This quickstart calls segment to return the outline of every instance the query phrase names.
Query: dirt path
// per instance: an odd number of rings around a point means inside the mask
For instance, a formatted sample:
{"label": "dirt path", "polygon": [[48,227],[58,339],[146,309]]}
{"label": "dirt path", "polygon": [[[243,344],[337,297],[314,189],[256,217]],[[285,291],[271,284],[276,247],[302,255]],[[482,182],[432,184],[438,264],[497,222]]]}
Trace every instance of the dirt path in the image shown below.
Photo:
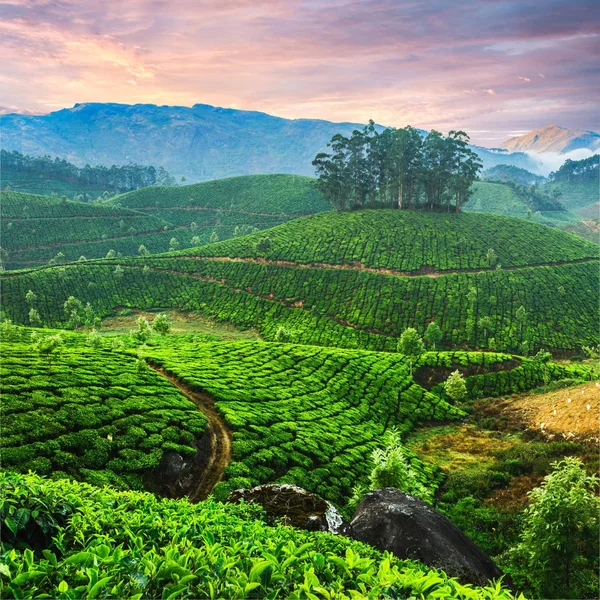
{"label": "dirt path", "polygon": [[[362,271],[377,274],[389,275],[399,277],[422,277],[435,278],[448,275],[465,273],[474,274],[485,272],[496,271],[496,268],[480,268],[437,270],[433,267],[425,266],[413,271],[398,271],[393,269],[368,267],[359,261],[351,263],[332,264],[319,262],[311,263],[297,263],[292,261],[276,260],[261,258],[217,256],[201,256],[181,255],[177,259],[219,262],[246,263],[269,265],[302,269],[312,269]],[[585,257],[585,258],[525,265],[503,267],[502,270],[509,271],[540,267],[568,265],[596,261],[599,257]]]}
{"label": "dirt path", "polygon": [[224,468],[230,463],[232,448],[232,439],[231,432],[214,406],[214,399],[208,394],[182,382],[158,364],[148,361],[148,366],[165,378],[182,392],[182,394],[195,404],[208,420],[205,434],[209,439],[208,449],[209,453],[206,465],[204,469],[188,495],[191,502],[198,502],[206,498],[212,491],[216,484],[221,481]]}

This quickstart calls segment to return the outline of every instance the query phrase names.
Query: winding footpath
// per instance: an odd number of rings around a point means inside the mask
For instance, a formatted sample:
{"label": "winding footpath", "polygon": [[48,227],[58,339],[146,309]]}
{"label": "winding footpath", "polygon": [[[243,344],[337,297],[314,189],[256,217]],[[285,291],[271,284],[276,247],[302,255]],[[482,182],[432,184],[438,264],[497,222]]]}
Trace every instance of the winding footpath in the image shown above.
{"label": "winding footpath", "polygon": [[[203,256],[181,255],[176,258],[183,260],[236,263],[245,263],[284,267],[288,268],[357,271],[362,271],[376,274],[400,277],[422,277],[435,278],[448,275],[459,274],[476,274],[484,272],[492,272],[497,271],[495,267],[439,269],[429,266],[424,266],[419,269],[411,271],[400,271],[381,267],[377,268],[366,266],[359,261],[335,264],[319,262],[307,263],[299,263],[291,261],[273,260],[262,258],[218,256]],[[518,270],[541,267],[549,267],[585,263],[599,260],[598,256],[568,260],[501,267],[505,271]]]}
{"label": "winding footpath", "polygon": [[178,379],[158,364],[148,360],[147,365],[181,391],[183,395],[196,405],[208,420],[205,435],[208,439],[208,455],[206,464],[202,472],[187,495],[191,502],[198,502],[208,497],[217,483],[222,480],[224,470],[231,460],[232,446],[232,439],[231,432],[222,417],[214,406],[214,399],[210,395],[187,384]]}

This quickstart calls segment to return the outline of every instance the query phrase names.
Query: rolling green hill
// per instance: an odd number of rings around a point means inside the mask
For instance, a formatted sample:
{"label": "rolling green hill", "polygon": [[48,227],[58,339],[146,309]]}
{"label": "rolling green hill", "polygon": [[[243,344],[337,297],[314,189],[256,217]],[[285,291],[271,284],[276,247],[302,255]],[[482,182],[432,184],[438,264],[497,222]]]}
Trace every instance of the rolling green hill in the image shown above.
{"label": "rolling green hill", "polygon": [[598,183],[561,182],[559,183],[550,183],[545,186],[551,193],[555,189],[561,192],[560,202],[567,208],[577,213],[580,210],[592,205],[597,204],[600,200],[600,187]]}
{"label": "rolling green hill", "polygon": [[136,256],[142,243],[150,253],[166,252],[173,237],[179,249],[207,243],[214,231],[220,240],[233,237],[239,229],[266,229],[300,215],[330,209],[308,178],[289,175],[241,177],[181,187],[150,187],[126,194],[101,204],[64,201],[52,198],[16,192],[2,192],[0,201],[2,246],[8,255],[4,268],[13,269],[31,267],[46,263],[61,251],[66,261],[77,261],[79,257],[102,258],[111,250],[126,256]]}
{"label": "rolling green hill", "polygon": [[482,212],[524,218],[527,216],[527,206],[510,187],[501,183],[495,183],[482,181],[473,183],[472,195],[468,202],[464,205],[463,210],[469,212]]}
{"label": "rolling green hill", "polygon": [[314,179],[308,177],[289,175],[250,175],[210,181],[204,183],[177,187],[162,187],[158,186],[140,189],[111,199],[110,203],[117,203],[122,206],[161,217],[174,224],[187,226],[194,220],[201,228],[203,222],[207,220],[209,226],[213,225],[215,216],[225,218],[230,213],[269,218],[273,218],[273,224],[277,224],[290,216],[296,216],[331,210],[331,206],[324,199],[314,185]]}
{"label": "rolling green hill", "polygon": [[80,195],[85,195],[92,199],[95,199],[102,196],[105,190],[97,186],[89,186],[62,180],[57,178],[51,178],[40,173],[25,173],[9,171],[3,169],[0,175],[2,188],[8,191],[13,191],[41,195],[74,198]]}
{"label": "rolling green hill", "polygon": [[[548,210],[552,207],[545,204],[543,194],[552,194],[555,185],[545,184],[538,187],[533,195],[528,187],[521,187],[518,194],[513,185],[496,182],[480,181],[473,184],[472,196],[462,209],[467,212],[478,212],[510,216],[531,220],[537,223],[566,230],[572,227],[572,225],[580,222],[582,217],[571,210],[569,202],[563,203],[561,198],[556,210]],[[578,186],[563,185],[563,192],[568,199],[572,193],[576,195],[580,192]]]}
{"label": "rolling green hill", "polygon": [[267,237],[261,232],[183,252],[137,259],[126,258],[64,266],[59,276],[54,268],[3,276],[3,307],[10,319],[27,324],[28,307],[20,300],[29,289],[47,300],[39,309],[47,326],[64,323],[63,303],[70,294],[92,303],[102,317],[113,313],[116,307],[156,308],[167,307],[197,311],[241,326],[257,328],[266,339],[273,339],[279,326],[288,328],[294,342],[394,351],[397,337],[409,326],[423,332],[432,319],[443,329],[445,347],[463,346],[525,351],[542,346],[566,350],[596,343],[598,246],[568,234],[520,219],[480,214],[437,214],[389,210],[375,210],[345,213],[326,213],[300,218],[270,230]]}
{"label": "rolling green hill", "polygon": [[[3,249],[9,254],[4,264],[8,269],[21,268],[46,263],[61,251],[65,260],[75,261],[82,255],[88,258],[105,256],[110,249],[122,252],[129,248],[131,254],[136,253],[141,239],[148,240],[170,236],[173,232],[164,232],[166,222],[158,218],[115,206],[66,201],[48,197],[18,192],[2,191],[0,202],[0,230]],[[168,238],[161,249],[168,250]]]}

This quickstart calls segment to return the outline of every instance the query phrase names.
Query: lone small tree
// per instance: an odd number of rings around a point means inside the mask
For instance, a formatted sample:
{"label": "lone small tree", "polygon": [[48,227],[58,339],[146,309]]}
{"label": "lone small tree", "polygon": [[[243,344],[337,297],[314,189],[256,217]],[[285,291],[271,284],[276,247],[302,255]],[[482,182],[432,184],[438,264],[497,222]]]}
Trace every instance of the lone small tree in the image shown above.
{"label": "lone small tree", "polygon": [[169,245],[169,249],[172,251],[174,251],[178,249],[180,244],[179,245],[179,241],[174,237],[170,239]]}
{"label": "lone small tree", "polygon": [[447,396],[454,401],[459,401],[465,398],[467,394],[467,389],[464,377],[456,370],[450,374],[444,385],[444,389]]}
{"label": "lone small tree", "polygon": [[111,259],[116,257],[116,253],[114,249],[110,249],[107,253],[105,257],[105,258],[110,259]]}
{"label": "lone small tree", "polygon": [[392,428],[385,434],[384,441],[385,446],[374,450],[371,456],[374,466],[371,472],[369,489],[373,490],[392,487],[419,498],[426,502],[431,503],[433,499],[433,489],[427,485],[427,477],[419,468],[419,462],[416,456],[406,449],[397,430]]}
{"label": "lone small tree", "polygon": [[518,323],[519,327],[519,333],[522,334],[525,325],[527,320],[527,312],[524,306],[522,304],[516,311],[515,318]]}
{"label": "lone small tree", "polygon": [[291,339],[291,332],[286,328],[282,326],[280,326],[277,330],[275,336],[275,341],[285,343],[289,342]]}
{"label": "lone small tree", "polygon": [[497,261],[497,255],[494,249],[491,248],[487,250],[486,256],[487,260],[490,267],[494,267],[496,265]]}
{"label": "lone small tree", "polygon": [[138,249],[138,254],[143,257],[146,257],[150,255],[150,253],[144,244],[141,244]]}
{"label": "lone small tree", "polygon": [[37,300],[37,296],[31,289],[25,294],[25,299],[27,303],[30,307],[34,307],[33,306]]}
{"label": "lone small tree", "polygon": [[49,336],[41,335],[34,331],[31,336],[32,348],[42,356],[46,357],[50,364],[52,360],[52,355],[61,351],[64,343],[64,341],[61,333]]}
{"label": "lone small tree", "polygon": [[436,345],[440,343],[443,337],[443,333],[441,329],[435,322],[430,322],[426,330],[424,335],[424,339],[427,343],[431,345],[432,349],[435,351]]}
{"label": "lone small tree", "polygon": [[543,370],[543,374],[544,384],[546,386],[548,385],[547,368],[548,362],[552,359],[552,355],[548,350],[542,349],[532,358],[535,362],[542,366]]}
{"label": "lone small tree", "polygon": [[530,492],[530,504],[525,510],[525,520],[519,543],[513,552],[513,562],[517,565],[515,574],[529,581],[533,588],[533,596],[539,598],[597,598],[598,582],[598,551],[600,500],[594,493],[599,481],[596,476],[587,474],[583,463],[578,459],[570,457],[552,464],[553,471],[545,477],[541,485]]}
{"label": "lone small tree", "polygon": [[210,236],[209,241],[210,243],[214,243],[218,241],[219,239],[219,237],[216,231],[213,231]]}
{"label": "lone small tree", "polygon": [[87,337],[87,345],[96,350],[100,350],[103,346],[103,342],[102,337],[97,330],[93,328]]}
{"label": "lone small tree", "polygon": [[117,279],[121,279],[123,277],[124,273],[124,269],[119,265],[117,265],[113,273]]}
{"label": "lone small tree", "polygon": [[201,245],[201,238],[198,236],[196,235],[191,238],[191,244],[193,247]]}
{"label": "lone small tree", "polygon": [[494,323],[491,317],[487,316],[484,316],[479,319],[478,324],[479,328],[484,331],[484,339],[487,344],[489,335]]}
{"label": "lone small tree", "polygon": [[170,332],[171,328],[171,323],[167,315],[161,313],[156,316],[153,321],[152,325],[152,329],[157,332],[161,335],[165,335]]}
{"label": "lone small tree", "polygon": [[258,252],[262,253],[266,252],[271,248],[272,244],[272,242],[269,236],[264,236],[255,244],[255,248]]}
{"label": "lone small tree", "polygon": [[407,328],[400,337],[397,346],[397,351],[402,354],[408,357],[409,361],[409,367],[410,375],[412,378],[414,361],[418,359],[425,351],[425,347],[423,342],[415,328]]}
{"label": "lone small tree", "polygon": [[74,330],[81,324],[83,317],[83,305],[81,301],[73,296],[69,296],[63,305],[65,314],[67,317],[69,323]]}
{"label": "lone small tree", "polygon": [[36,309],[32,307],[29,312],[28,316],[30,325],[35,327],[39,327],[42,323],[40,315],[37,309]]}
{"label": "lone small tree", "polygon": [[152,335],[152,330],[147,320],[143,317],[139,317],[136,322],[137,328],[131,331],[132,337],[141,344],[145,344],[149,340]]}

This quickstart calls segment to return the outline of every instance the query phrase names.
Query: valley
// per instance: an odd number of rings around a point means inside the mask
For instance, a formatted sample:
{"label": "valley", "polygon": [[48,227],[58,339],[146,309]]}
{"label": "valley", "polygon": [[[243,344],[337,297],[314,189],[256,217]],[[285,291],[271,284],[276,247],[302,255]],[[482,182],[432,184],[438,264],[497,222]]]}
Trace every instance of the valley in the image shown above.
{"label": "valley", "polygon": [[[595,206],[588,183],[573,187],[558,180],[524,184],[495,179],[460,182],[464,203],[441,187],[436,205],[421,170],[408,204],[399,209],[393,179],[386,188],[357,186],[336,206],[332,181],[290,174],[246,175],[186,185],[149,186],[89,202],[3,189],[0,204],[3,266],[1,293],[3,485],[7,491],[3,512],[3,592],[18,598],[72,590],[72,597],[158,597],[312,597],[364,597],[523,598],[533,592],[535,581],[520,558],[532,499],[562,469],[572,468],[590,490],[599,467],[596,450],[600,400],[597,327],[600,244],[562,230],[585,223],[574,213]],[[321,529],[293,528],[286,516],[278,522],[253,503],[231,504],[235,490],[280,489],[295,485],[327,505],[350,530],[366,498],[380,487],[400,489],[457,528],[506,574],[501,583],[439,562],[424,562]],[[497,168],[494,176],[530,177],[526,172]],[[429,136],[422,143],[444,143],[441,137]],[[589,578],[590,561],[580,569]]]}

